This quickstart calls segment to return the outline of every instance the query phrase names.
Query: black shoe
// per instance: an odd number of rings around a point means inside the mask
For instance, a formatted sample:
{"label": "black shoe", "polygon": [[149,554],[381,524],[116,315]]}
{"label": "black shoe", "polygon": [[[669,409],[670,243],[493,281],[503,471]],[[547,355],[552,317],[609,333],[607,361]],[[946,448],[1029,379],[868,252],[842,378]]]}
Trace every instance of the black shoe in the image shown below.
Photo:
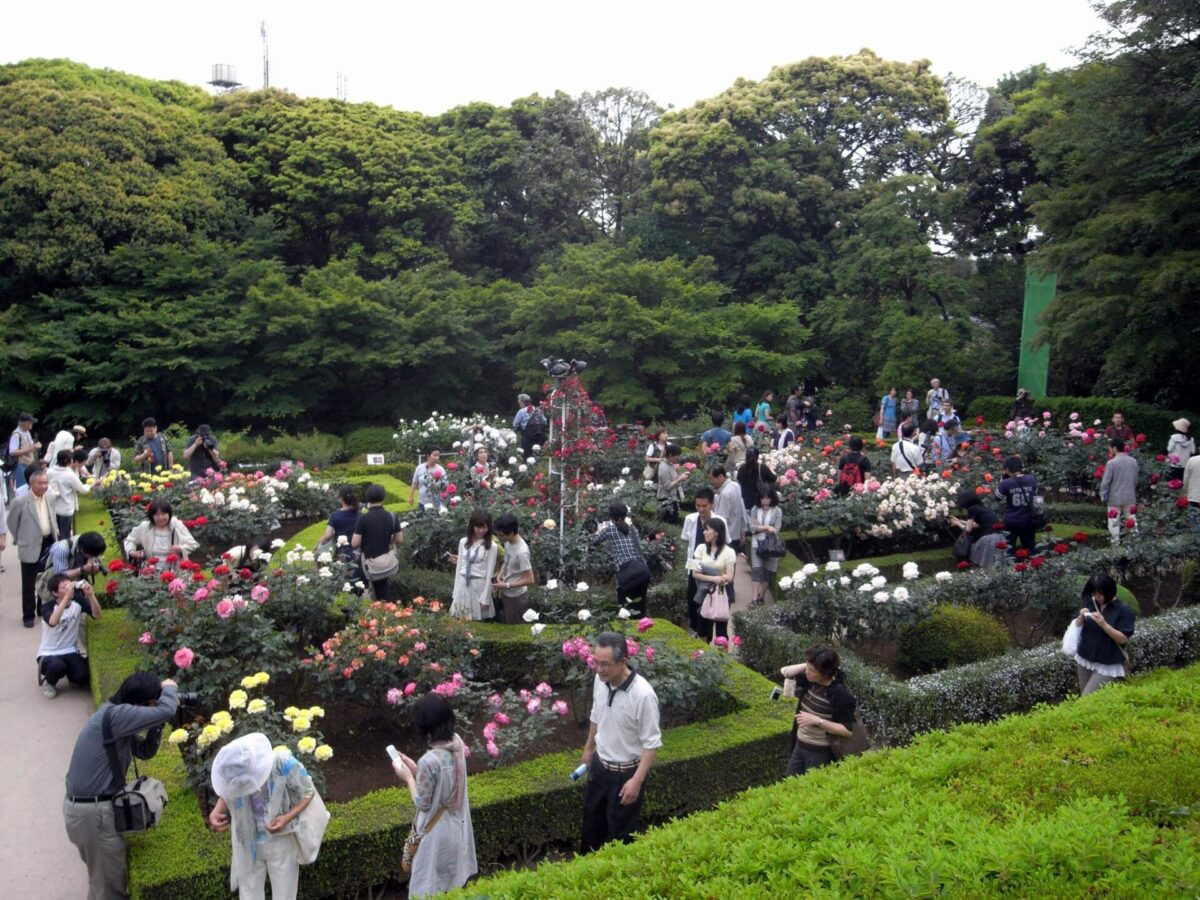
{"label": "black shoe", "polygon": [[29,628],[33,628],[35,623],[35,619],[24,619],[23,622],[24,627]]}

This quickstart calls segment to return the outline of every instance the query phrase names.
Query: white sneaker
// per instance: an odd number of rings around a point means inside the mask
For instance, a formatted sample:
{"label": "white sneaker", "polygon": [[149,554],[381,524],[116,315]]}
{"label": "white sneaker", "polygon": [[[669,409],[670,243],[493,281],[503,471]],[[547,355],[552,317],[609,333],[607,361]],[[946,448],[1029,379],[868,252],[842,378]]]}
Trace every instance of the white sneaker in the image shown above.
{"label": "white sneaker", "polygon": [[57,688],[53,685],[49,683],[43,685],[42,692],[48,698],[55,698],[58,694]]}

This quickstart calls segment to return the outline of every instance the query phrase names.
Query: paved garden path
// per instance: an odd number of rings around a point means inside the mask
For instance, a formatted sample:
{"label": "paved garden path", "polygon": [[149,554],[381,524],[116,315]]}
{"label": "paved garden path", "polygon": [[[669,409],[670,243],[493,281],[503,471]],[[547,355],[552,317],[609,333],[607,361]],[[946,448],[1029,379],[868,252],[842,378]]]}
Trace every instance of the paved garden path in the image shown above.
{"label": "paved garden path", "polygon": [[0,752],[4,763],[0,767],[0,809],[4,818],[0,828],[0,896],[46,900],[81,900],[88,894],[86,870],[74,846],[67,840],[62,813],[64,779],[77,735],[93,710],[91,692],[60,682],[60,695],[52,700],[45,698],[37,684],[35,658],[41,632],[39,624],[33,630],[22,627],[20,604],[20,569],[15,548],[10,545],[0,556],[5,571],[0,574]]}

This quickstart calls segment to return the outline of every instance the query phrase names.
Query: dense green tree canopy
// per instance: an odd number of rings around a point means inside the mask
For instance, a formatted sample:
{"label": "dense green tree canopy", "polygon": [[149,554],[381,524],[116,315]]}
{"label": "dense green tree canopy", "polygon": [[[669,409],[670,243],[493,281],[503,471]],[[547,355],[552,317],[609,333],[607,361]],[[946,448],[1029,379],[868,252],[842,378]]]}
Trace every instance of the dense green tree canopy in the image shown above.
{"label": "dense green tree canopy", "polygon": [[937,373],[959,399],[1014,389],[1025,260],[1059,275],[1061,293],[1046,315],[1052,386],[1185,406],[1197,377],[1200,204],[1200,13],[1186,0],[1120,0],[1102,8],[1105,27],[1073,68],[1054,73],[1035,65],[986,88],[933,74],[930,62],[886,61],[871,51],[779,65],[760,81],[740,80],[717,96],[669,113],[630,87],[520,98],[505,107],[472,102],[435,117],[268,91],[211,96],[197,89],[51,59],[0,67],[0,418],[33,407],[51,426],[68,419],[128,429],[144,415],[236,426],[335,429],[438,410],[507,409],[515,392],[541,384],[537,360],[551,352],[587,358],[586,387],[617,417],[677,416],[799,381],[868,399],[890,384],[919,386]]}

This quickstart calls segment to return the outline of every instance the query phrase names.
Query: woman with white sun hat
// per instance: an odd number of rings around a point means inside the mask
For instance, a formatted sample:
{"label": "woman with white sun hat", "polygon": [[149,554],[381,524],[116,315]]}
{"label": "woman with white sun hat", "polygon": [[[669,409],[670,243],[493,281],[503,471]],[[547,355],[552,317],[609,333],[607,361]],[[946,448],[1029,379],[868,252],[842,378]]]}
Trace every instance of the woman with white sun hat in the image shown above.
{"label": "woman with white sun hat", "polygon": [[305,767],[287,749],[273,750],[268,738],[261,733],[251,733],[232,741],[218,752],[212,764],[211,777],[214,790],[220,798],[209,817],[210,827],[219,832],[232,828],[231,890],[238,891],[240,900],[263,900],[268,876],[274,900],[295,900],[298,891],[300,847],[296,834],[299,815],[315,797],[316,791]]}

